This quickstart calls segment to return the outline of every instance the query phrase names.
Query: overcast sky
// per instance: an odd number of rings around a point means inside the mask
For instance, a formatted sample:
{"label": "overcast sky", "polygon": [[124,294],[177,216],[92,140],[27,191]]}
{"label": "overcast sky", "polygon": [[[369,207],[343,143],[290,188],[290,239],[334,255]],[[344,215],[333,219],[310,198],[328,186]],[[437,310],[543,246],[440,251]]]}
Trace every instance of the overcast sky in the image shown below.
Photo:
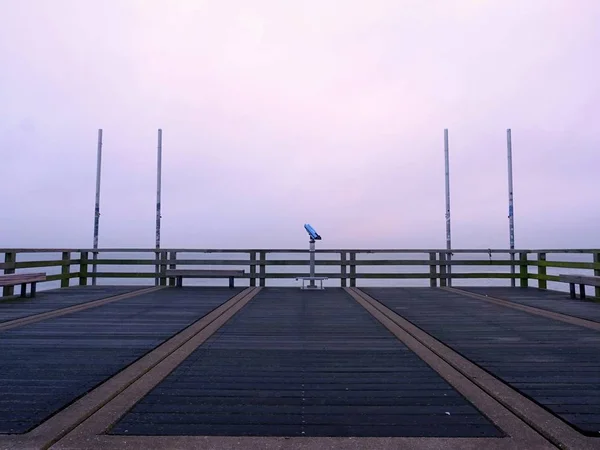
{"label": "overcast sky", "polygon": [[600,0],[436,0],[209,0],[0,0],[0,247],[92,247],[97,129],[104,128],[100,247],[150,247],[154,245],[157,129],[163,128],[163,247],[306,247],[307,239],[302,225],[309,221],[323,236],[322,248],[359,247],[422,248],[445,247],[443,129],[449,128],[450,140],[453,246],[458,247],[508,247],[506,129],[512,128],[514,156],[516,247],[600,247],[600,195]]}

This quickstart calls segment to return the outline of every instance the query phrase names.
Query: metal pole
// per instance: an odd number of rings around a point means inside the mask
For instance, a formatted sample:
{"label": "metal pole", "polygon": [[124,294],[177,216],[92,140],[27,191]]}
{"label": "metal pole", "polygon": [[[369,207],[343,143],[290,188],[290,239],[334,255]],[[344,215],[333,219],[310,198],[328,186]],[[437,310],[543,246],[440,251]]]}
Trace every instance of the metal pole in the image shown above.
{"label": "metal pole", "polygon": [[[444,129],[445,164],[445,183],[446,205],[446,212],[445,216],[446,220],[446,247],[449,251],[447,255],[447,261],[449,262],[451,258],[451,225],[450,202],[450,189],[449,166],[449,148],[448,129]],[[452,286],[451,275],[451,265],[447,265],[447,274],[448,278],[447,285]]]}
{"label": "metal pole", "polygon": [[[511,129],[507,129],[507,148],[508,170],[508,191],[509,213],[508,217],[509,219],[509,239],[510,249],[514,250],[515,246],[514,233],[514,207],[513,184],[512,150],[512,144]],[[515,265],[514,267],[515,255],[511,251],[510,258],[513,263],[511,266],[511,275],[515,275]],[[514,278],[511,278],[511,286],[515,287],[516,283]]]}
{"label": "metal pole", "polygon": [[161,199],[162,177],[162,129],[159,129],[158,132],[157,165],[157,190],[156,213],[156,248],[159,249],[160,247],[161,233]]}
{"label": "metal pole", "polygon": [[[157,189],[156,212],[156,250],[160,249],[161,242],[161,199],[162,177],[162,129],[158,129],[157,161]],[[157,286],[159,283],[159,273],[160,271],[158,263],[156,266],[156,271],[157,277],[155,281]],[[159,252],[157,252],[157,260],[158,258]]]}
{"label": "metal pole", "polygon": [[[100,209],[100,199],[101,177],[102,149],[102,145],[103,129],[98,129],[97,154],[97,162],[96,185],[95,208],[93,245],[94,251],[98,248],[99,231]],[[93,254],[93,266],[92,270],[93,274],[92,279],[92,285],[95,286],[97,281],[96,275],[97,273],[97,266],[96,262],[98,258],[98,254],[96,250]]]}
{"label": "metal pole", "polygon": [[[316,240],[312,239],[308,242],[310,242],[310,278],[315,277],[315,241]],[[315,280],[311,279],[308,287],[312,288],[316,288]]]}

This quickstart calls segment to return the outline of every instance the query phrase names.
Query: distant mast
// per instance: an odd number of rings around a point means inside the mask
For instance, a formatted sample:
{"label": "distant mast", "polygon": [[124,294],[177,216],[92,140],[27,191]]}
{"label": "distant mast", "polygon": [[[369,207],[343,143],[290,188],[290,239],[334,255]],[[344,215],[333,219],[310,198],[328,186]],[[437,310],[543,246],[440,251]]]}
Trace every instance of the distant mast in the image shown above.
{"label": "distant mast", "polygon": [[[445,162],[445,191],[446,209],[445,213],[446,229],[446,247],[448,251],[446,257],[449,261],[451,257],[451,222],[450,199],[450,180],[449,157],[449,146],[448,129],[444,129],[444,140]],[[451,273],[451,265],[447,265],[447,285],[452,286]]]}
{"label": "distant mast", "polygon": [[156,212],[156,248],[160,250],[161,240],[161,201],[162,179],[162,129],[158,129],[157,157],[157,189]]}
{"label": "distant mast", "polygon": [[[102,160],[103,130],[98,129],[97,152],[97,160],[96,183],[95,205],[94,222],[93,250],[98,250],[99,232],[100,208],[101,171]],[[98,252],[93,252],[93,268],[92,285],[96,285],[97,280],[96,276],[97,272],[97,266],[96,262],[98,258]]]}
{"label": "distant mast", "polygon": [[[514,222],[514,203],[513,180],[512,148],[512,142],[511,129],[507,129],[507,149],[508,171],[508,200],[509,206],[508,210],[509,228],[509,243],[511,251],[515,249]],[[515,268],[514,264],[511,264],[511,275],[515,275]],[[515,261],[515,256],[513,252],[511,252],[510,257],[511,261]],[[514,277],[511,280],[511,286],[515,287],[516,283]]]}

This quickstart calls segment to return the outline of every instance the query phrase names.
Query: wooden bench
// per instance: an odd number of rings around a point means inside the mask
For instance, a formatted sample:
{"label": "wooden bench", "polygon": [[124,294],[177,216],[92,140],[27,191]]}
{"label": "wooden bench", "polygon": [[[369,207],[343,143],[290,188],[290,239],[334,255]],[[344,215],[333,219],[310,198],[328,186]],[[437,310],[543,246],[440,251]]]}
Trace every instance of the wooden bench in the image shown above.
{"label": "wooden bench", "polygon": [[580,288],[580,297],[582,300],[586,298],[585,287],[587,285],[591,286],[600,287],[600,277],[596,276],[570,275],[563,274],[559,274],[559,282],[565,282],[570,284],[570,297],[574,299],[576,298],[575,288],[575,284],[579,284]]}
{"label": "wooden bench", "polygon": [[46,281],[46,273],[32,273],[30,274],[14,274],[0,275],[0,286],[12,286],[21,285],[21,297],[26,297],[26,288],[27,284],[31,284],[30,297],[36,297],[36,286],[37,282]]}
{"label": "wooden bench", "polygon": [[[323,290],[324,289],[323,285],[323,281],[328,279],[328,277],[320,277],[314,276],[316,277],[312,277],[308,276],[310,277],[300,277],[296,278],[296,281],[301,279],[302,283],[301,290],[308,289],[319,289]],[[320,281],[320,287],[318,288],[305,286],[305,281],[309,281],[312,282],[316,281]]]}
{"label": "wooden bench", "polygon": [[176,287],[182,287],[184,277],[189,278],[229,278],[229,287],[234,288],[234,281],[235,277],[243,277],[246,272],[243,270],[204,270],[182,269],[168,269],[166,272],[166,278],[176,278]]}

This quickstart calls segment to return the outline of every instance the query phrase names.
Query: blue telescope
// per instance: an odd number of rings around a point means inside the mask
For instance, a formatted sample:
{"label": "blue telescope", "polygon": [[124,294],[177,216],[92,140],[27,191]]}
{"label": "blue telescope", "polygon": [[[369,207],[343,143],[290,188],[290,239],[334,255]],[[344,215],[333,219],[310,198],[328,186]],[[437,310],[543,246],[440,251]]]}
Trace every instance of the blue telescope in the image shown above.
{"label": "blue telescope", "polygon": [[320,240],[322,239],[320,235],[316,232],[312,226],[308,224],[305,224],[304,227],[307,232],[311,238],[311,239],[316,240]]}

